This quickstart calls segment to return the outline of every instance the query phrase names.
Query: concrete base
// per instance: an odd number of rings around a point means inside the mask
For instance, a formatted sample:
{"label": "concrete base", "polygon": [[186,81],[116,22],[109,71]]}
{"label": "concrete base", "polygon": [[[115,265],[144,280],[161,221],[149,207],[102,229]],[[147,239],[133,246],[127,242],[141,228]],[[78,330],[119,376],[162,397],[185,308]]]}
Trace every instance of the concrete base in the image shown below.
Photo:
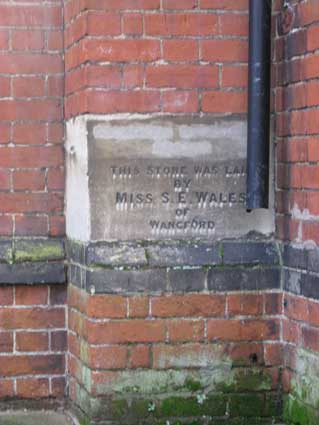
{"label": "concrete base", "polygon": [[0,412],[0,425],[76,425],[79,423],[73,420],[73,418],[67,414],[61,412],[47,411],[30,411],[27,410],[23,411],[12,411]]}

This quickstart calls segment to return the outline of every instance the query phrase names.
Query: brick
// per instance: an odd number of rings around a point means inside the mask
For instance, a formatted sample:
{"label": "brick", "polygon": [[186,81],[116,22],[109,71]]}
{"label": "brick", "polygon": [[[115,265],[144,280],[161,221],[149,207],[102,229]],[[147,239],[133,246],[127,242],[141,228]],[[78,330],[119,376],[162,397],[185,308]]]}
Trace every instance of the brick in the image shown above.
{"label": "brick", "polygon": [[57,286],[51,286],[50,289],[49,299],[50,305],[62,305],[66,304],[67,298],[67,289],[66,285],[59,285]]}
{"label": "brick", "polygon": [[8,50],[9,44],[9,31],[5,30],[0,30],[0,50]]}
{"label": "brick", "polygon": [[216,66],[204,65],[158,65],[156,66],[149,66],[146,70],[146,83],[147,87],[164,88],[164,87],[183,88],[212,88],[218,86],[218,69]]}
{"label": "brick", "polygon": [[156,112],[160,110],[160,94],[158,91],[150,90],[144,90],[136,91],[132,90],[128,91],[93,91],[93,90],[87,93],[87,108],[91,113],[126,112],[134,112],[138,113],[151,112]]}
{"label": "brick", "polygon": [[265,269],[259,268],[220,268],[215,268],[208,271],[208,289],[211,290],[223,291],[230,290],[253,290],[276,289],[280,288],[280,268],[269,268]]}
{"label": "brick", "polygon": [[37,307],[30,308],[25,308],[17,310],[16,308],[8,308],[0,311],[0,317],[1,323],[6,323],[6,329],[23,329],[27,328],[32,329],[57,328],[63,328],[65,325],[65,313],[64,309],[59,308],[53,309],[45,309]]}
{"label": "brick", "polygon": [[22,216],[16,216],[15,221],[15,232],[17,236],[41,236],[47,235],[48,231],[48,221],[47,217],[43,216],[26,216],[20,215]]}
{"label": "brick", "polygon": [[263,314],[263,299],[261,295],[249,294],[241,294],[237,295],[228,295],[227,300],[228,312],[229,316],[245,315],[250,316],[248,315],[253,315],[257,316]]}
{"label": "brick", "polygon": [[10,78],[4,77],[0,77],[0,97],[10,97],[11,89],[10,84]]}
{"label": "brick", "polygon": [[205,286],[206,276],[206,272],[200,269],[198,270],[169,270],[168,275],[169,282],[170,288],[173,292],[196,292],[203,291]]}
{"label": "brick", "polygon": [[220,33],[224,36],[229,35],[233,36],[248,37],[248,29],[249,23],[248,16],[246,15],[235,14],[231,13],[232,14],[224,14],[220,15]]}
{"label": "brick", "polygon": [[274,314],[283,314],[283,295],[280,293],[270,293],[268,294],[264,294],[264,308],[265,314],[269,315]]}
{"label": "brick", "polygon": [[7,332],[2,332],[1,330],[0,335],[0,352],[3,353],[8,353],[13,352],[13,333]]}
{"label": "brick", "polygon": [[16,191],[23,191],[27,190],[36,191],[43,191],[45,188],[45,172],[41,170],[26,170],[28,171],[15,170],[13,173],[13,189]]}
{"label": "brick", "polygon": [[198,243],[191,245],[156,245],[147,247],[148,260],[150,265],[155,266],[193,266],[214,265],[222,263],[219,253],[219,245],[211,245],[203,243]]}
{"label": "brick", "polygon": [[113,36],[121,34],[121,18],[120,14],[104,12],[104,11],[98,12],[88,12],[87,23],[88,29],[87,27],[88,34],[94,36],[109,35],[113,35]]}
{"label": "brick", "polygon": [[14,395],[14,382],[13,380],[1,379],[0,382],[0,397],[3,398],[12,398]]}
{"label": "brick", "polygon": [[12,32],[12,46],[13,50],[40,50],[44,49],[44,42],[45,44],[44,36],[44,32],[37,30],[16,30]]}
{"label": "brick", "polygon": [[136,346],[131,346],[130,350],[128,366],[133,369],[140,368],[150,368],[151,366],[151,353],[150,346],[146,345],[134,345]]}
{"label": "brick", "polygon": [[48,190],[59,190],[63,191],[64,190],[65,182],[65,172],[64,168],[60,168],[58,169],[50,169],[47,176],[48,182]]}
{"label": "brick", "polygon": [[230,65],[223,65],[222,70],[222,87],[232,87],[245,88],[247,87],[248,77],[248,70],[247,65],[243,64],[243,65],[236,66]]}
{"label": "brick", "polygon": [[89,350],[89,367],[96,369],[124,369],[127,364],[128,352],[127,347],[123,346],[111,346],[107,347],[91,347]]}
{"label": "brick", "polygon": [[31,379],[17,379],[17,396],[23,398],[29,398],[31,399],[36,398],[43,398],[49,396],[49,380],[46,378],[35,378]]}
{"label": "brick", "polygon": [[24,352],[30,351],[29,352],[47,351],[49,347],[49,337],[47,332],[16,332],[16,350]]}
{"label": "brick", "polygon": [[317,352],[319,352],[319,329],[312,328],[307,326],[303,326],[301,330],[302,338],[303,342],[303,346],[307,349]]}
{"label": "brick", "polygon": [[152,298],[151,302],[152,308],[152,315],[155,317],[182,317],[186,316],[191,317],[224,317],[225,313],[225,296],[221,295],[211,295],[195,294],[193,295],[175,295]]}
{"label": "brick", "polygon": [[161,292],[165,290],[167,286],[167,274],[165,269],[157,269],[155,273],[153,269],[130,271],[100,269],[92,272],[88,272],[86,276],[86,286],[88,291],[92,285],[95,289],[95,293],[116,293],[120,294],[137,293]]}
{"label": "brick", "polygon": [[181,9],[192,9],[196,8],[197,4],[197,0],[181,0],[178,2],[177,2],[174,0],[163,0],[163,9],[176,9],[174,10]]}
{"label": "brick", "polygon": [[28,124],[15,124],[13,128],[13,140],[15,144],[26,144],[41,145],[46,142],[46,126],[43,124],[26,123]]}
{"label": "brick", "polygon": [[96,295],[89,297],[87,303],[87,307],[86,311],[88,316],[94,318],[122,318],[126,317],[126,298],[121,296],[107,295]]}
{"label": "brick", "polygon": [[51,393],[52,397],[58,398],[62,398],[66,396],[66,390],[67,388],[66,381],[65,377],[55,377],[51,379]]}
{"label": "brick", "polygon": [[301,295],[302,295],[308,298],[313,298],[317,300],[319,299],[319,295],[318,278],[316,275],[306,274],[302,276],[301,291]]}
{"label": "brick", "polygon": [[155,10],[160,8],[160,0],[85,0],[82,6],[85,8],[96,10],[131,10],[129,9]]}
{"label": "brick", "polygon": [[64,128],[62,123],[48,123],[48,142],[53,143],[57,143],[61,144],[63,142],[64,136]]}
{"label": "brick", "polygon": [[309,325],[316,326],[314,327],[319,327],[319,303],[315,301],[308,300],[309,322],[308,320]]}
{"label": "brick", "polygon": [[288,295],[285,295],[284,306],[285,307],[284,311],[287,318],[295,320],[304,321],[308,321],[309,319],[309,315],[308,304],[306,300],[302,298]]}
{"label": "brick", "polygon": [[220,347],[216,346],[213,344],[198,344],[176,345],[168,345],[158,344],[153,347],[153,367],[157,369],[184,368],[203,367],[201,368],[209,367],[212,358],[215,358],[221,355],[220,351]]}
{"label": "brick", "polygon": [[301,340],[301,328],[297,322],[294,322],[290,320],[285,320],[282,322],[283,332],[283,337],[284,341],[290,343],[288,342],[298,345]]}
{"label": "brick", "polygon": [[63,216],[50,216],[49,219],[49,235],[54,237],[61,236],[65,235],[65,217]]}
{"label": "brick", "polygon": [[202,108],[203,112],[218,113],[225,113],[229,112],[236,113],[245,113],[247,110],[247,92],[231,91],[208,91],[203,93],[202,100]]}
{"label": "brick", "polygon": [[67,348],[67,332],[65,331],[53,331],[55,332],[51,332],[51,350],[54,351],[61,352],[65,352]]}
{"label": "brick", "polygon": [[2,169],[0,169],[0,190],[1,190],[5,191],[10,190],[11,186],[10,180],[11,178],[11,174],[8,170]]}
{"label": "brick", "polygon": [[202,55],[201,59],[212,62],[247,62],[248,56],[248,48],[247,41],[241,40],[229,40],[202,40]]}
{"label": "brick", "polygon": [[51,51],[59,51],[63,50],[63,35],[60,29],[56,31],[52,30],[47,32],[48,41],[48,50]]}
{"label": "brick", "polygon": [[123,85],[128,88],[141,87],[143,86],[144,76],[144,66],[138,65],[125,65],[123,68]]}
{"label": "brick", "polygon": [[178,113],[195,113],[199,111],[199,102],[198,93],[195,91],[172,90],[170,91],[165,91],[162,95],[163,108],[163,112]]}
{"label": "brick", "polygon": [[223,263],[232,265],[237,264],[279,264],[279,253],[277,248],[274,244],[270,243],[256,242],[249,243],[245,242],[224,242],[222,246],[223,246]]}
{"label": "brick", "polygon": [[12,305],[13,303],[14,296],[13,295],[13,288],[8,286],[1,286],[0,289],[0,305],[3,306],[8,305]]}
{"label": "brick", "polygon": [[50,97],[63,97],[64,93],[64,80],[63,76],[59,75],[57,76],[52,76],[48,77],[47,82],[47,95]]}
{"label": "brick", "polygon": [[60,374],[64,373],[65,368],[64,355],[17,355],[13,356],[7,355],[9,356],[2,356],[1,361],[0,367],[1,375],[9,377],[21,375],[34,375],[43,373],[44,369],[46,374]]}
{"label": "brick", "polygon": [[20,305],[44,305],[48,304],[48,286],[19,286],[16,289],[15,305]]}
{"label": "brick", "polygon": [[153,321],[141,320],[129,321],[108,322],[102,323],[88,323],[88,342],[95,344],[105,344],[103,343],[112,344],[120,343],[121,344],[139,342],[137,343],[158,342],[165,341],[166,333],[164,321],[159,320]]}
{"label": "brick", "polygon": [[62,112],[61,105],[60,101],[51,99],[42,98],[40,99],[33,99],[32,102],[28,99],[10,100],[0,100],[0,111],[2,119],[7,121],[26,120],[32,120],[30,119],[39,120],[58,120],[62,118]]}
{"label": "brick", "polygon": [[123,31],[125,34],[138,35],[142,34],[143,32],[143,15],[138,13],[132,13],[130,14],[124,14],[122,20],[123,27]]}
{"label": "brick", "polygon": [[180,13],[176,14],[170,13],[163,14],[159,13],[157,14],[149,14],[145,16],[145,34],[155,36],[155,35],[172,36],[180,36],[193,35],[191,36],[217,35],[218,31],[218,16],[213,14],[202,14],[198,13],[194,14]]}
{"label": "brick", "polygon": [[12,125],[4,123],[0,122],[0,142],[1,144],[5,144],[9,143],[10,140],[10,136],[11,126]]}
{"label": "brick", "polygon": [[163,58],[168,61],[178,62],[179,61],[183,62],[188,61],[199,61],[199,44],[197,40],[177,40],[171,39],[169,40],[163,40]]}
{"label": "brick", "polygon": [[230,345],[226,348],[226,352],[231,358],[236,366],[243,366],[260,365],[264,365],[264,360],[263,343],[242,343],[238,342],[240,343],[235,343]]}
{"label": "brick", "polygon": [[[19,52],[10,54],[4,52],[0,52],[0,73],[12,74],[16,74],[17,69],[23,70],[23,74],[39,74],[63,72],[63,63],[61,58],[57,55],[52,55],[44,53],[29,53],[25,52],[23,53]],[[44,119],[48,119],[48,115],[44,118]],[[1,4],[0,9],[1,11]]]}
{"label": "brick", "polygon": [[177,320],[169,321],[167,325],[169,338],[169,341],[174,342],[184,342],[195,341],[199,342],[203,340],[204,336],[204,321],[200,321],[196,320],[194,321],[182,319],[183,320]]}
{"label": "brick", "polygon": [[62,17],[61,8],[56,6],[48,7],[44,5],[29,5],[28,7],[16,5],[0,5],[0,26],[24,26],[31,27],[40,26],[61,27],[62,23]]}
{"label": "brick", "polygon": [[235,2],[232,0],[201,0],[201,8],[204,9],[210,9],[231,10],[248,10],[248,0],[236,0]]}
{"label": "brick", "polygon": [[279,334],[279,321],[270,319],[236,320],[212,320],[207,321],[207,338],[211,341],[253,341],[276,340]]}
{"label": "brick", "polygon": [[283,346],[280,342],[275,344],[266,344],[264,347],[264,351],[265,351],[264,355],[265,359],[265,364],[268,366],[281,366],[283,363]]}
{"label": "brick", "polygon": [[133,245],[125,244],[122,245],[118,244],[101,244],[95,245],[93,244],[88,247],[87,252],[87,260],[88,264],[92,264],[108,266],[143,266],[147,265],[147,262],[145,250],[143,247]]}
{"label": "brick", "polygon": [[147,62],[156,60],[160,58],[160,48],[159,41],[155,40],[137,39],[128,39],[122,40],[118,39],[110,40],[97,40],[99,41],[93,40],[86,40],[83,47],[85,52],[84,61],[90,60],[95,61],[126,62],[130,62],[134,61],[141,62]]}
{"label": "brick", "polygon": [[146,318],[149,314],[149,297],[142,296],[138,296],[136,297],[132,297],[128,298],[128,317],[133,318]]}

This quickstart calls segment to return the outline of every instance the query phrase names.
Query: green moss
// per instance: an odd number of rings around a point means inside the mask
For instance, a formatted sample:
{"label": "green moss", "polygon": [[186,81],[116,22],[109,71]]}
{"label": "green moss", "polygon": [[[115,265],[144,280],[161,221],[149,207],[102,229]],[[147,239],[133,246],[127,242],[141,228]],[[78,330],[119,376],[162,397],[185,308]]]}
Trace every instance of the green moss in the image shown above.
{"label": "green moss", "polygon": [[152,406],[152,401],[150,400],[140,399],[136,399],[134,400],[133,400],[130,406],[129,411],[130,411],[129,416],[133,418],[134,419],[144,419],[153,414],[153,411],[150,411],[150,406]]}
{"label": "green moss", "polygon": [[194,397],[190,398],[172,397],[164,400],[161,404],[158,415],[166,417],[185,417],[200,416],[202,413],[202,406],[198,404],[197,399]]}
{"label": "green moss", "polygon": [[225,382],[218,384],[217,389],[222,392],[249,392],[268,391],[272,389],[272,380],[270,375],[264,369],[254,368],[235,368],[232,372],[232,378]]}
{"label": "green moss", "polygon": [[248,394],[232,394],[230,397],[229,410],[230,408],[230,416],[235,417],[262,417],[264,410],[264,398],[262,394],[250,393],[252,394],[246,393]]}
{"label": "green moss", "polygon": [[224,248],[222,242],[220,242],[219,245],[219,256],[222,261],[223,261],[224,255]]}
{"label": "green moss", "polygon": [[110,411],[113,418],[118,419],[123,418],[123,416],[127,414],[128,407],[127,402],[126,400],[114,400],[111,402],[111,406]]}
{"label": "green moss", "polygon": [[314,408],[308,406],[300,400],[291,395],[290,395],[285,398],[284,403],[284,419],[287,423],[291,424],[302,425],[318,425],[319,421],[319,417]]}
{"label": "green moss", "polygon": [[200,382],[195,380],[190,377],[189,377],[186,379],[185,386],[189,391],[195,392],[202,389],[202,386]]}
{"label": "green moss", "polygon": [[201,402],[199,397],[178,397],[176,396],[168,398],[162,401],[155,415],[158,417],[164,416],[165,417],[175,417],[218,416],[225,416],[227,404],[227,399],[224,395],[214,394],[212,395],[205,396]]}
{"label": "green moss", "polygon": [[64,252],[63,247],[60,241],[50,240],[36,240],[38,241],[30,240],[19,240],[15,242],[14,260],[17,262],[36,262],[43,261],[56,260],[64,258]]}

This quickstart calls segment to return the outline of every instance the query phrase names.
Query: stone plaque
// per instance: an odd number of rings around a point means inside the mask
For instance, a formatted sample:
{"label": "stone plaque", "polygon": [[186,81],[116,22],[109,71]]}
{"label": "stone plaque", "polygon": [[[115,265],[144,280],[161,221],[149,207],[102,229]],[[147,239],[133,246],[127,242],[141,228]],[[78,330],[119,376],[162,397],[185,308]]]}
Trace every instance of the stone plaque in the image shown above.
{"label": "stone plaque", "polygon": [[[245,159],[246,155],[246,122],[234,120],[226,120],[170,118],[93,121],[87,123],[87,158],[89,225],[89,240],[182,240],[197,239],[212,240],[224,237],[236,237],[254,230],[269,232],[272,226],[267,212],[248,214],[245,209],[246,173]],[[75,146],[75,164],[77,154]]]}

